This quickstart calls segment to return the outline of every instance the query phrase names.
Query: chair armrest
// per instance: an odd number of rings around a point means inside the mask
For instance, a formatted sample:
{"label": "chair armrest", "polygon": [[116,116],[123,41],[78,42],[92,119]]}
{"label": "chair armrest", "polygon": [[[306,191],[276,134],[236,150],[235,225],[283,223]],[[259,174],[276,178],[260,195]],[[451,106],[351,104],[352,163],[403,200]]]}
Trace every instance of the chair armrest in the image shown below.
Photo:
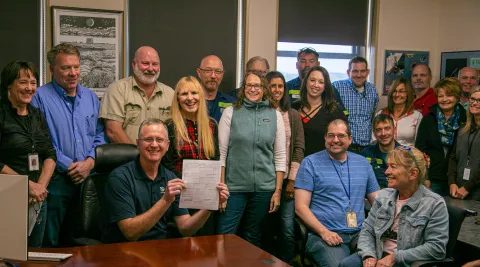
{"label": "chair armrest", "polygon": [[423,266],[421,267],[434,266],[451,266],[451,264],[455,261],[451,258],[446,258],[446,259],[439,261],[416,261],[412,263],[411,267],[418,267]]}
{"label": "chair armrest", "polygon": [[77,238],[73,239],[73,242],[74,246],[92,246],[96,245],[103,244],[102,242],[97,240],[85,237],[80,237],[82,238]]}

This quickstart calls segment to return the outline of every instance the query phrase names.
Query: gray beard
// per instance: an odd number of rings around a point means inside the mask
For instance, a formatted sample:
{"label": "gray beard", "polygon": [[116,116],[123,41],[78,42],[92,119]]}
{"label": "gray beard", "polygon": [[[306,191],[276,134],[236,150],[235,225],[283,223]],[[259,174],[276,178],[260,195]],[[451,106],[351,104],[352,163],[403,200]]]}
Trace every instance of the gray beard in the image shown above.
{"label": "gray beard", "polygon": [[160,73],[158,72],[152,77],[145,76],[143,72],[136,67],[134,69],[134,74],[135,76],[141,83],[149,85],[152,84],[156,83]]}

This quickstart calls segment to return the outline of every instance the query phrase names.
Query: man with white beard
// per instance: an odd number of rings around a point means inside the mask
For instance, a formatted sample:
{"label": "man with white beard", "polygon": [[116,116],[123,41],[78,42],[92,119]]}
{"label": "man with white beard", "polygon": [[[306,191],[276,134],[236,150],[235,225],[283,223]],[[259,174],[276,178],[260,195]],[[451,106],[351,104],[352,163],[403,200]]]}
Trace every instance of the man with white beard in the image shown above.
{"label": "man with white beard", "polygon": [[105,119],[106,133],[112,143],[135,143],[138,136],[139,125],[145,120],[151,118],[157,118],[164,121],[171,117],[170,108],[174,94],[174,90],[170,87],[162,83],[157,81],[160,73],[160,60],[158,54],[154,48],[147,46],[143,46],[138,49],[132,62],[133,76],[118,81],[111,84],[103,97],[99,117]]}

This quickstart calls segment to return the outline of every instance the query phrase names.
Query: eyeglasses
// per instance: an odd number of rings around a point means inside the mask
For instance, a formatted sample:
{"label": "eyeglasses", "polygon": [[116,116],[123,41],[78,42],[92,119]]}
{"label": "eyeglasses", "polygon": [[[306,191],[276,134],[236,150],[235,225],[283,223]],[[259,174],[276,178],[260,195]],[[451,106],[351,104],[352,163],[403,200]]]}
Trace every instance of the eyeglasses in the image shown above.
{"label": "eyeglasses", "polygon": [[479,104],[480,103],[480,99],[475,98],[471,97],[470,96],[469,101],[471,104]]}
{"label": "eyeglasses", "polygon": [[411,148],[408,146],[398,146],[397,148],[401,149],[405,151],[409,151],[408,152],[412,158],[415,164],[415,166],[418,170],[420,173],[420,169],[417,161],[413,153]]}
{"label": "eyeglasses", "polygon": [[254,89],[258,90],[262,88],[262,85],[260,84],[247,84],[245,85],[246,89]]}
{"label": "eyeglasses", "polygon": [[158,143],[156,144],[160,144],[169,142],[169,140],[168,139],[160,138],[139,138],[139,140],[141,140],[145,142],[146,143],[151,144],[155,141]]}
{"label": "eyeglasses", "polygon": [[203,69],[199,68],[202,72],[208,75],[212,75],[210,74],[215,73],[217,75],[221,75],[225,72],[222,70],[218,70],[220,69],[215,70],[211,69]]}
{"label": "eyeglasses", "polygon": [[337,140],[343,141],[347,139],[349,135],[347,134],[338,134],[328,133],[326,136],[326,137],[328,140],[332,140],[336,137],[339,139]]}

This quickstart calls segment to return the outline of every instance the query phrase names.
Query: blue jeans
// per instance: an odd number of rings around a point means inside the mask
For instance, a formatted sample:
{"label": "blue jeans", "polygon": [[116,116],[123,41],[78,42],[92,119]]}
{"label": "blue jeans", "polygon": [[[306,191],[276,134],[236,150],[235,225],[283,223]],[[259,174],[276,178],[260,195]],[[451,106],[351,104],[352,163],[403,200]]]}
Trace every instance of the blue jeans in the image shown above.
{"label": "blue jeans", "polygon": [[43,242],[43,247],[59,247],[59,235],[61,228],[63,222],[74,193],[78,186],[74,185],[69,176],[56,174],[52,178],[47,189],[49,193],[47,199],[47,214],[45,232]]}
{"label": "blue jeans", "polygon": [[448,182],[446,181],[431,181],[431,190],[441,196],[449,196],[449,189]]}
{"label": "blue jeans", "polygon": [[306,245],[306,252],[309,257],[314,261],[316,265],[323,267],[337,267],[342,260],[347,257],[351,254],[350,247],[350,242],[358,240],[359,231],[350,234],[346,233],[336,233],[343,239],[343,243],[337,246],[330,246],[326,243],[325,243],[321,237],[315,234],[309,234]]}
{"label": "blue jeans", "polygon": [[[28,247],[33,248],[41,248],[44,236],[45,229],[47,218],[47,201],[44,201],[41,206],[37,220],[37,221],[41,220],[39,224],[35,223],[35,225],[32,231],[30,236],[28,238]],[[38,204],[34,204],[32,205],[38,206]]]}
{"label": "blue jeans", "polygon": [[232,192],[227,202],[227,206],[224,213],[220,213],[218,217],[217,234],[235,234],[239,226],[243,214],[245,211],[245,216],[244,239],[260,248],[260,244],[262,231],[261,230],[262,223],[270,208],[270,203],[273,192],[258,192],[242,193]]}
{"label": "blue jeans", "polygon": [[285,198],[286,190],[286,186],[288,181],[289,180],[285,179],[283,185],[282,195],[281,199],[281,203],[279,211],[281,219],[280,236],[281,238],[278,244],[279,248],[279,258],[286,263],[291,264],[293,260],[294,256],[295,239],[294,238],[294,220],[295,214],[294,201],[293,199],[288,201]]}
{"label": "blue jeans", "polygon": [[340,262],[339,267],[361,267],[363,266],[363,262],[362,259],[358,253],[353,253],[353,254],[344,259]]}

